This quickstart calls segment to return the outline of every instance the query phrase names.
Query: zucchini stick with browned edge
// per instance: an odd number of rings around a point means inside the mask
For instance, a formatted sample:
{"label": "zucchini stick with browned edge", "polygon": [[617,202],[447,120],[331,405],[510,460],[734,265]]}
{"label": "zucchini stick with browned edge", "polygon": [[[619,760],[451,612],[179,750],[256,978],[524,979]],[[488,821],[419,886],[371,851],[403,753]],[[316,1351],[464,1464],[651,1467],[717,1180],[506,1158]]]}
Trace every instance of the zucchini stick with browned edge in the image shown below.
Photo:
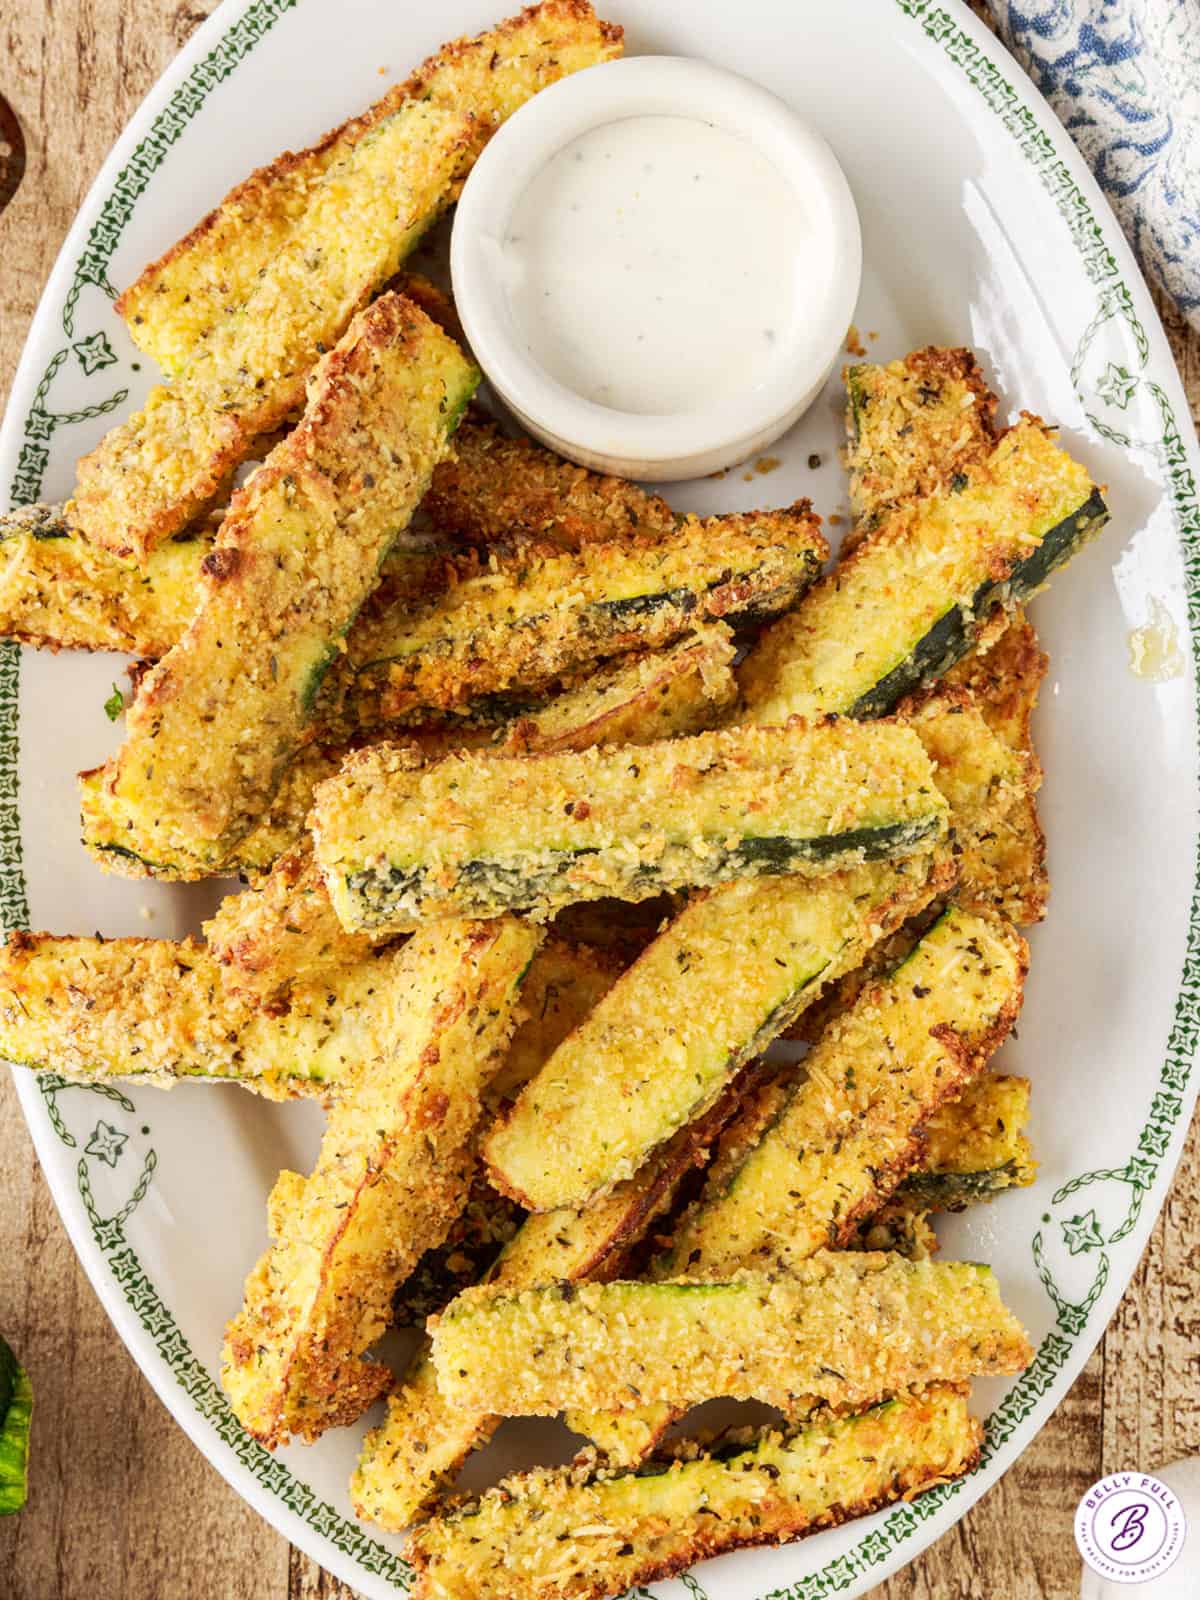
{"label": "zucchini stick with browned edge", "polygon": [[0,952],[0,1058],[41,1071],[52,1071],[82,1082],[137,1081],[163,1087],[196,1079],[234,1082],[272,1099],[325,1095],[343,1079],[359,1056],[378,1057],[385,1047],[394,1010],[392,965],[385,955],[369,955],[317,985],[295,990],[287,1016],[271,1016],[224,989],[214,956],[197,940],[105,939],[13,932]]}
{"label": "zucchini stick with browned edge", "polygon": [[[503,752],[562,751],[616,743],[635,744],[696,731],[716,719],[733,698],[732,643],[727,629],[716,624],[685,639],[661,656],[628,656],[591,681],[554,698],[542,710],[513,724],[497,748]],[[204,930],[228,986],[270,1004],[278,1003],[295,983],[315,981],[319,973],[362,958],[373,942],[368,934],[347,932],[341,927],[307,840],[278,861],[270,873],[255,889],[227,897]]]}
{"label": "zucchini stick with browned edge", "polygon": [[537,930],[512,918],[486,923],[453,923],[420,934],[396,954],[391,1028],[377,1057],[362,1056],[331,1109],[315,1168],[309,1178],[284,1170],[268,1202],[272,1244],[247,1279],[243,1307],[227,1328],[221,1379],[237,1417],[249,1433],[273,1446],[295,1435],[311,1440],[329,1428],[351,1422],[392,1385],[390,1370],[364,1356],[389,1323],[391,1296],[425,1250],[442,1240],[466,1199],[476,1161],[473,1143],[483,1091],[517,1025],[519,988],[540,941]]}
{"label": "zucchini stick with browned edge", "polygon": [[[581,1210],[561,1209],[526,1218],[516,1235],[501,1252],[485,1281],[514,1290],[549,1282],[612,1278],[621,1270],[629,1252],[655,1220],[672,1202],[679,1184],[694,1165],[702,1164],[711,1143],[736,1107],[738,1086],[733,1087],[702,1117],[682,1129],[632,1176],[598,1201]],[[488,1440],[501,1420],[495,1414],[453,1404],[440,1392],[426,1339],[390,1398],[385,1422],[367,1436],[350,1490],[357,1514],[395,1532],[407,1527],[451,1481],[469,1454]]]}
{"label": "zucchini stick with browned edge", "polygon": [[1056,570],[1098,533],[1109,517],[1105,501],[1085,470],[1054,443],[1050,431],[1036,418],[1024,416],[984,459],[969,464],[930,498],[903,504],[813,587],[798,606],[766,630],[738,669],[745,716],[758,723],[779,723],[790,717],[834,712],[863,717],[886,713],[905,695],[942,675],[969,650],[996,608],[1012,611],[1044,586]]}
{"label": "zucchini stick with browned edge", "polygon": [[565,75],[621,54],[622,29],[598,19],[587,0],[544,0],[473,38],[450,41],[367,109],[299,153],[287,152],[250,175],[166,253],[147,267],[116,302],[135,342],[169,374],[180,371],[217,326],[249,298],[265,271],[294,247],[294,239],[323,179],[406,105],[416,102],[468,117],[469,127],[451,197],[493,130],[537,92]]}
{"label": "zucchini stick with browned edge", "polygon": [[387,295],[361,314],[315,374],[304,418],[237,494],[206,566],[204,596],[185,635],[146,677],[128,714],[126,743],[104,768],[84,776],[84,840],[107,864],[153,875],[159,864],[169,872],[179,863],[219,867],[258,821],[305,735],[320,684],[345,632],[376,581],[379,566],[415,508],[478,376],[459,351],[426,317],[399,296]]}
{"label": "zucchini stick with browned edge", "polygon": [[763,620],[792,606],[817,578],[828,549],[807,501],[789,508],[686,519],[656,541],[627,538],[587,542],[573,550],[522,541],[488,550],[486,567],[417,605],[364,616],[348,643],[346,660],[327,685],[316,712],[320,722],[354,731],[390,721],[420,721],[448,713],[478,715],[542,697],[558,682],[591,670],[598,662],[634,649],[662,648],[705,622]]}
{"label": "zucchini stick with browned edge", "polygon": [[920,741],[911,729],[889,722],[829,721],[783,728],[736,727],[637,748],[615,747],[513,760],[487,752],[471,752],[426,766],[401,746],[373,746],[350,757],[337,777],[318,788],[312,819],[315,854],[339,918],[347,930],[383,935],[449,915],[492,915],[511,908],[542,917],[571,902],[608,896],[638,901],[671,890],[779,874],[819,875],[856,864],[928,851],[945,832],[947,809]]}
{"label": "zucchini stick with browned edge", "polygon": [[992,1269],[973,1263],[910,1262],[898,1257],[864,1252],[822,1252],[780,1277],[746,1271],[720,1283],[679,1279],[655,1283],[555,1284],[514,1292],[488,1285],[466,1290],[431,1324],[438,1385],[452,1403],[509,1415],[554,1415],[565,1408],[617,1410],[661,1403],[680,1410],[716,1397],[759,1400],[787,1409],[803,1400],[856,1409],[919,1384],[1021,1372],[1033,1355],[1026,1334],[1002,1302]]}
{"label": "zucchini stick with browned edge", "polygon": [[690,903],[655,939],[527,1086],[508,1115],[492,1128],[482,1147],[497,1186],[534,1211],[580,1205],[634,1173],[651,1152],[712,1103],[741,1068],[759,1054],[832,981],[860,964],[868,950],[947,887],[947,870],[924,859],[869,865],[812,882],[792,877],[746,880]]}
{"label": "zucchini stick with browned edge", "polygon": [[419,1573],[412,1600],[597,1600],[674,1576],[701,1560],[746,1546],[784,1544],[968,1473],[978,1460],[983,1430],[969,1414],[964,1391],[935,1385],[851,1417],[824,1417],[794,1436],[768,1430],[747,1446],[690,1460],[679,1459],[653,1472],[616,1476],[597,1471],[591,1461],[556,1470],[538,1469],[509,1479],[478,1497],[465,1499],[415,1530],[407,1553]]}

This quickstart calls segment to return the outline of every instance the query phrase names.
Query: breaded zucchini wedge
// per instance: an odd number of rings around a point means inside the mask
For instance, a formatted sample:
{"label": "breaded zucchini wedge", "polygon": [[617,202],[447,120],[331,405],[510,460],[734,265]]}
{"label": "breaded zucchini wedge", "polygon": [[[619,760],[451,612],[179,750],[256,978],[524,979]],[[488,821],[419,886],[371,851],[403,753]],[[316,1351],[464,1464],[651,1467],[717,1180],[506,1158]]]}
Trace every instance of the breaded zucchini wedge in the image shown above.
{"label": "breaded zucchini wedge", "polygon": [[536,1212],[579,1205],[636,1172],[650,1153],[714,1102],[739,1070],[761,1052],[827,984],[861,963],[866,951],[946,886],[946,871],[922,859],[869,865],[811,882],[794,877],[745,880],[693,901],[667,926],[554,1054],[483,1143],[494,1184]]}
{"label": "breaded zucchini wedge", "polygon": [[995,446],[996,396],[990,391],[973,353],[966,349],[929,346],[887,364],[858,364],[844,368],[850,506],[857,538],[872,532],[895,509],[909,500],[925,498],[947,485],[965,467],[987,456]]}
{"label": "breaded zucchini wedge", "polygon": [[494,544],[521,537],[547,541],[569,551],[591,542],[625,541],[634,537],[652,541],[673,532],[680,520],[662,498],[624,480],[596,473],[563,459],[527,438],[509,438],[494,423],[472,415],[461,431],[455,457],[439,465],[422,508],[437,528],[479,544]]}
{"label": "breaded zucchini wedge", "polygon": [[497,1107],[511,1101],[541,1068],[568,1035],[582,1023],[618,979],[623,964],[611,954],[550,935],[543,942],[524,981],[522,991],[523,1018],[517,1028],[504,1061],[487,1086],[486,1096],[489,1107]]}
{"label": "breaded zucchini wedge", "polygon": [[[443,206],[471,132],[468,118],[414,101],[379,125],[319,182],[307,212],[275,258],[266,265],[242,306],[212,328],[171,385],[156,387],[138,413],[109,432],[94,451],[80,461],[70,515],[86,538],[140,564],[157,544],[176,533],[209,502],[262,437],[305,403],[305,383],[324,352],[342,340],[356,312],[382,287]],[[455,414],[467,397],[460,377],[433,395]],[[401,425],[425,385],[419,385],[407,402],[394,400]],[[394,515],[397,509],[385,492],[361,497],[364,508],[377,499]],[[369,452],[386,441],[370,439],[365,417],[358,423]],[[440,452],[430,460],[416,497],[423,493]],[[320,404],[321,379],[308,405]],[[396,517],[393,532],[409,519]]]}
{"label": "breaded zucchini wedge", "polygon": [[980,837],[977,844],[978,877],[988,873],[992,884],[991,902],[1020,926],[1035,923],[1045,916],[1049,892],[1045,839],[1038,814],[1035,794],[1043,777],[1031,736],[1031,719],[1048,663],[1031,626],[1020,611],[989,650],[968,655],[946,677],[949,687],[966,687],[989,726],[1022,760],[1025,770],[1025,793],[1018,797],[988,837]]}
{"label": "breaded zucchini wedge", "polygon": [[37,647],[120,651],[156,660],[181,637],[200,600],[202,564],[212,541],[199,535],[168,540],[158,546],[141,569],[132,570],[76,535],[61,508],[38,503],[0,516],[0,635]]}
{"label": "breaded zucchini wedge", "polygon": [[502,747],[507,751],[552,753],[608,745],[642,745],[704,731],[724,719],[738,697],[732,666],[735,650],[732,634],[723,623],[703,625],[663,650],[630,652],[603,666],[574,687],[567,688],[530,714],[516,719],[505,734]]}
{"label": "breaded zucchini wedge", "polygon": [[1012,609],[1043,587],[1054,571],[1100,531],[1109,515],[1104,501],[1085,469],[1059,448],[1039,419],[1024,415],[986,458],[968,465],[930,499],[904,504],[811,590],[798,607],[766,630],[739,669],[745,716],[759,723],[779,723],[796,714],[809,718],[825,711],[872,717],[890,710],[904,695],[944,674],[973,644],[977,631],[996,608]]}
{"label": "breaded zucchini wedge", "polygon": [[540,89],[577,70],[621,54],[621,28],[600,21],[586,0],[545,0],[476,37],[449,42],[369,108],[300,153],[284,152],[275,162],[254,172],[166,253],[147,267],[116,303],[137,345],[169,374],[179,372],[216,327],[248,299],[262,275],[292,243],[322,180],[386,121],[411,102],[424,103],[469,117],[469,134],[456,177],[456,187],[494,129]]}
{"label": "breaded zucchini wedge", "polygon": [[381,1054],[389,1040],[391,1024],[391,968],[386,957],[372,957],[341,970],[331,982],[296,992],[286,1017],[269,1016],[224,991],[216,961],[199,941],[64,937],[14,932],[0,952],[0,1057],[39,1070],[51,1070],[82,1081],[134,1080],[164,1087],[193,1078],[231,1081],[273,1099],[324,1094],[342,1081],[360,1054]]}
{"label": "breaded zucchini wedge", "polygon": [[940,1108],[924,1127],[925,1151],[918,1168],[907,1177],[898,1194],[907,1202],[920,1205],[929,1210],[954,1211],[1013,1187],[1026,1187],[1035,1180],[1036,1166],[1025,1130],[1029,1116],[1030,1081],[1022,1077],[986,1073],[965,1088],[959,1099]]}
{"label": "breaded zucchini wedge", "polygon": [[951,907],[889,978],[864,990],[851,1008],[833,1021],[779,1097],[763,1136],[748,1150],[720,1152],[703,1195],[676,1230],[669,1255],[656,1267],[655,1276],[724,1277],[740,1269],[785,1270],[820,1249],[844,1247],[862,1221],[876,1212],[903,1178],[926,1163],[924,1135],[938,1108],[961,1091],[1005,1038],[1019,1013],[1029,955],[1024,941],[1010,926]]}
{"label": "breaded zucchini wedge", "polygon": [[84,778],[84,840],[104,863],[145,873],[220,866],[258,821],[303,738],[323,675],[377,576],[381,562],[415,508],[478,373],[426,317],[398,296],[384,296],[360,316],[315,374],[305,418],[236,494],[214,549],[206,559],[203,598],[183,638],[144,679],[126,721],[126,743],[107,766]]}
{"label": "breaded zucchini wedge", "polygon": [[542,917],[573,901],[609,896],[637,900],[671,889],[712,886],[757,875],[819,874],[867,860],[897,858],[929,848],[945,833],[947,809],[918,736],[898,723],[833,721],[780,728],[737,727],[649,745],[635,752],[623,746],[514,760],[479,751],[422,766],[401,746],[373,746],[350,757],[337,777],[318,788],[312,818],[315,854],[343,927],[378,934],[406,931],[428,919],[521,909]]}
{"label": "breaded zucchini wedge", "polygon": [[806,502],[788,510],[686,520],[655,542],[632,540],[587,543],[575,552],[524,543],[491,553],[488,569],[405,611],[389,608],[377,617],[364,617],[350,642],[347,662],[322,698],[321,720],[354,728],[391,720],[422,720],[436,714],[472,712],[482,703],[542,696],[560,680],[629,650],[664,647],[707,620],[766,618],[792,606],[815,580],[828,550]]}
{"label": "breaded zucchini wedge", "polygon": [[488,1285],[464,1291],[432,1325],[432,1354],[439,1386],[450,1402],[507,1415],[555,1415],[566,1406],[611,1410],[657,1403],[682,1409],[715,1397],[756,1399],[786,1408],[804,1398],[855,1409],[917,1384],[1020,1372],[1033,1356],[1026,1334],[1002,1302],[992,1269],[972,1263],[918,1263],[862,1252],[825,1252],[800,1264],[786,1278],[745,1271],[726,1281],[547,1285],[514,1293]]}
{"label": "breaded zucchini wedge", "polygon": [[[703,1117],[682,1130],[627,1180],[598,1202],[580,1211],[564,1209],[529,1217],[495,1261],[486,1281],[513,1290],[554,1282],[574,1282],[617,1275],[630,1252],[657,1216],[670,1206],[679,1184],[694,1164],[703,1164],[709,1145],[735,1107],[736,1097],[731,1090]],[[427,1339],[390,1397],[385,1423],[367,1435],[350,1493],[358,1515],[395,1532],[411,1524],[451,1481],[469,1454],[488,1440],[501,1420],[496,1414],[452,1404],[439,1390]]]}
{"label": "breaded zucchini wedge", "polygon": [[487,923],[454,923],[420,934],[393,956],[391,1028],[378,1055],[362,1055],[332,1108],[314,1170],[308,1178],[284,1170],[273,1189],[268,1212],[273,1243],[247,1279],[243,1308],[227,1328],[221,1381],[246,1431],[271,1446],[296,1435],[308,1439],[353,1420],[391,1386],[391,1373],[363,1356],[389,1323],[391,1297],[425,1250],[441,1241],[464,1203],[475,1167],[473,1141],[483,1089],[516,1027],[520,984],[540,941],[537,930],[512,918]]}
{"label": "breaded zucchini wedge", "polygon": [[958,903],[965,908],[1007,915],[1014,909],[1025,911],[1027,875],[1016,863],[1023,863],[1032,793],[1026,760],[992,729],[970,693],[962,687],[942,685],[901,702],[899,713],[916,732],[934,766],[936,785],[947,801],[955,855],[959,866]]}
{"label": "breaded zucchini wedge", "polygon": [[921,1393],[901,1396],[858,1416],[822,1419],[795,1436],[766,1431],[747,1447],[670,1463],[654,1471],[616,1477],[596,1471],[593,1463],[524,1473],[449,1509],[414,1531],[406,1552],[419,1573],[412,1600],[597,1600],[677,1575],[697,1561],[747,1546],[781,1544],[836,1525],[971,1471],[978,1458],[983,1430],[969,1414],[964,1391],[934,1385]]}
{"label": "breaded zucchini wedge", "polygon": [[[540,711],[512,726],[498,748],[507,753],[568,750],[616,743],[637,744],[698,730],[714,720],[734,697],[731,637],[723,626],[715,625],[687,638],[661,656],[632,656],[616,663],[595,679],[554,698]],[[297,982],[315,981],[318,973],[362,956],[371,946],[371,937],[343,930],[306,840],[279,860],[255,891],[227,897],[204,930],[229,986],[273,1005]],[[487,740],[486,732],[464,728],[460,736],[450,729],[445,738],[462,746]],[[435,743],[428,733],[420,742],[431,753]],[[336,763],[321,771],[321,777],[333,775]],[[311,804],[311,788],[300,824]]]}
{"label": "breaded zucchini wedge", "polygon": [[[540,947],[521,985],[521,1017],[502,1063],[483,1090],[486,1110],[505,1103],[535,1074],[572,1029],[582,1021],[619,975],[620,965],[602,953],[549,936]],[[395,1320],[403,1325],[421,1325],[463,1288],[478,1280],[520,1229],[523,1211],[477,1176],[465,1206],[443,1244],[425,1255],[392,1300]]]}

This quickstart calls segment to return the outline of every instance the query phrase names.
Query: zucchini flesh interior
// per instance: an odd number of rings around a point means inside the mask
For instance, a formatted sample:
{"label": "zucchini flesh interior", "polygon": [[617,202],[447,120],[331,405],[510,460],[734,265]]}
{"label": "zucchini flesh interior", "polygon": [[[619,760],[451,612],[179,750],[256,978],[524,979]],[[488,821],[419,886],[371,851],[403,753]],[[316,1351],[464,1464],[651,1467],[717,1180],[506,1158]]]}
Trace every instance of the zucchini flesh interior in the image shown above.
{"label": "zucchini flesh interior", "polygon": [[811,882],[795,878],[742,880],[691,904],[660,933],[579,1028],[563,1043],[483,1142],[495,1185],[535,1212],[579,1205],[635,1172],[650,1152],[715,1101],[725,1085],[811,1002],[825,985],[860,964],[867,949],[933,896],[937,879],[924,860],[862,867]]}
{"label": "zucchini flesh interior", "polygon": [[538,931],[513,919],[497,919],[488,924],[454,923],[418,935],[393,957],[391,1028],[379,1056],[361,1055],[331,1110],[315,1167],[308,1179],[284,1170],[268,1202],[272,1244],[247,1279],[242,1310],[227,1327],[221,1379],[235,1413],[249,1433],[273,1446],[295,1434],[307,1439],[354,1420],[392,1384],[389,1369],[363,1357],[389,1323],[392,1296],[424,1252],[442,1241],[465,1202],[476,1165],[473,1143],[484,1087],[513,1033],[520,984],[539,943]]}
{"label": "zucchini flesh interior", "polygon": [[548,1593],[592,1600],[672,1576],[701,1559],[746,1546],[782,1543],[839,1523],[972,1470],[983,1435],[959,1390],[934,1385],[919,1394],[901,1396],[858,1416],[823,1420],[790,1437],[767,1431],[745,1448],[673,1463],[653,1472],[615,1477],[596,1474],[592,1466],[526,1472],[432,1519],[414,1532],[407,1551],[419,1574],[413,1600],[543,1600]]}
{"label": "zucchini flesh interior", "polygon": [[368,108],[300,154],[286,153],[236,186],[208,216],[143,272],[116,302],[136,344],[169,374],[179,371],[213,328],[249,297],[263,275],[291,245],[322,178],[345,160],[381,123],[414,100],[470,116],[469,133],[456,175],[456,188],[493,130],[536,92],[570,73],[621,54],[621,28],[600,21],[585,0],[545,0],[472,39],[450,42]]}
{"label": "zucchini flesh interior", "polygon": [[1028,955],[1018,934],[999,924],[951,907],[885,982],[867,987],[848,1011],[833,1021],[816,1044],[759,1141],[733,1166],[720,1160],[700,1201],[684,1220],[655,1276],[722,1277],[742,1268],[785,1269],[822,1248],[844,1247],[863,1218],[876,1211],[904,1176],[923,1162],[922,1131],[943,1102],[956,1095],[1007,1035],[1019,1010]]}
{"label": "zucchini flesh interior", "polygon": [[738,671],[746,717],[762,724],[834,711],[862,717],[884,714],[909,692],[944,673],[971,647],[978,627],[997,605],[1011,610],[1040,589],[1056,569],[1099,532],[1109,516],[1105,503],[1083,468],[1056,446],[1038,419],[1025,417],[1004,435],[990,457],[965,467],[947,487],[926,501],[902,506],[813,588],[797,608],[767,629]]}
{"label": "zucchini flesh interior", "polygon": [[[433,1357],[439,1386],[454,1403],[510,1415],[555,1415],[566,1406],[613,1410],[652,1403],[684,1408],[717,1397],[756,1399],[785,1408],[813,1398],[853,1409],[922,1383],[1022,1371],[1033,1354],[1025,1333],[1001,1300],[992,1270],[973,1263],[933,1263],[859,1252],[826,1252],[801,1263],[788,1278],[745,1271],[728,1282],[594,1283],[543,1286],[512,1293],[484,1285],[464,1292],[433,1325]],[[880,1338],[864,1337],[864,1329],[881,1329]]]}
{"label": "zucchini flesh interior", "polygon": [[78,938],[14,932],[0,952],[0,1056],[15,1063],[85,1081],[136,1080],[164,1087],[192,1078],[232,1081],[272,1099],[321,1094],[344,1078],[362,1052],[379,1055],[388,1040],[391,1014],[388,959],[374,955],[342,969],[333,981],[296,991],[286,1016],[270,1016],[224,990],[213,954],[199,941]]}
{"label": "zucchini flesh interior", "polygon": [[361,624],[352,637],[347,665],[330,684],[322,719],[360,728],[388,720],[419,720],[433,713],[470,711],[491,699],[545,694],[555,682],[633,648],[662,648],[703,622],[773,616],[793,604],[816,579],[828,549],[806,502],[787,510],[685,520],[659,539],[583,543],[576,551],[524,543],[491,552],[488,569],[403,612],[393,608]]}
{"label": "zucchini flesh interior", "polygon": [[128,714],[126,744],[85,787],[85,843],[125,851],[149,863],[195,862],[202,870],[220,865],[259,820],[287,764],[303,741],[317,687],[340,640],[376,580],[381,561],[415,508],[478,374],[421,311],[390,294],[363,312],[315,374],[305,417],[241,489],[206,565],[205,593],[186,635],[147,675]]}
{"label": "zucchini flesh interior", "polygon": [[0,634],[37,647],[120,651],[155,660],[180,638],[200,599],[202,563],[212,542],[199,534],[167,540],[157,547],[140,570],[129,568],[74,534],[60,506],[32,505],[0,517]]}
{"label": "zucchini flesh interior", "polygon": [[968,349],[927,347],[886,365],[860,364],[845,368],[847,447],[850,507],[857,536],[869,534],[905,501],[927,497],[994,448],[996,398],[988,388],[974,355]]}
{"label": "zucchini flesh interior", "polygon": [[338,916],[350,931],[401,932],[438,916],[487,915],[515,908],[543,915],[574,901],[611,896],[638,901],[677,888],[715,885],[761,874],[823,873],[861,861],[903,856],[932,845],[945,829],[946,806],[918,737],[900,724],[831,722],[780,729],[736,728],[657,743],[633,752],[624,747],[512,760],[479,751],[422,767],[401,747],[378,746],[361,751],[318,791],[313,817],[315,851]]}

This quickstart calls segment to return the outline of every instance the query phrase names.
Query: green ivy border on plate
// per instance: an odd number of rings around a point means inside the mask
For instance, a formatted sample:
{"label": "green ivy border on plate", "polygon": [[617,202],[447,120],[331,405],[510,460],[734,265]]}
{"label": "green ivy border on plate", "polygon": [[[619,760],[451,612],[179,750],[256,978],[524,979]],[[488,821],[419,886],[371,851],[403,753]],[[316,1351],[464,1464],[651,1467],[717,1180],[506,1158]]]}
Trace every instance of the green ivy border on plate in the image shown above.
{"label": "green ivy border on plate", "polygon": [[[1099,297],[1072,364],[1072,378],[1091,423],[1101,435],[1124,447],[1132,443],[1123,414],[1137,390],[1159,422],[1155,438],[1137,443],[1157,455],[1173,499],[1187,579],[1188,613],[1194,656],[1200,640],[1200,505],[1183,438],[1166,392],[1143,373],[1151,349],[1101,225],[1048,135],[1007,78],[956,17],[928,0],[894,1],[941,48],[1008,130],[1061,214]],[[1086,1326],[1110,1274],[1106,1249],[1130,1234],[1179,1124],[1200,1032],[1200,897],[1194,894],[1184,964],[1166,1056],[1146,1121],[1125,1167],[1083,1174],[1055,1192],[1032,1243],[1035,1266],[1056,1312],[1056,1326],[1043,1340],[1032,1363],[988,1419],[982,1466],[1004,1445],[1061,1373]],[[103,331],[76,341],[74,319],[83,289],[91,284],[113,298],[106,270],[135,204],[167,153],[217,84],[223,82],[298,0],[254,0],[173,94],[116,179],[75,268],[60,318],[66,343],[48,362],[28,414],[10,497],[17,506],[39,498],[53,431],[113,411],[127,396],[122,389],[78,412],[54,413],[45,406],[54,378],[72,352],[88,377],[116,362]],[[216,1382],[193,1353],[127,1240],[124,1224],[151,1182],[156,1158],[149,1152],[129,1202],[112,1218],[99,1216],[89,1177],[89,1159],[116,1165],[125,1137],[102,1121],[76,1166],[79,1190],[97,1248],[167,1368],[199,1413],[259,1484],[363,1570],[406,1592],[412,1581],[408,1565],[334,1510],[240,1428]],[[0,919],[6,929],[28,926],[17,787],[19,647],[0,645]],[[911,1503],[895,1506],[853,1548],[813,1574],[761,1600],[828,1600],[884,1563],[962,1488],[962,1481],[944,1484]],[[1097,1263],[1084,1297],[1072,1301],[1061,1291],[1046,1260],[1053,1209],[1104,1183],[1120,1185],[1129,1192],[1123,1220],[1105,1237],[1094,1212],[1057,1219],[1072,1253],[1094,1252]],[[1085,362],[1115,321],[1123,361],[1109,360],[1102,378],[1090,380],[1091,405],[1083,388]],[[75,1144],[57,1111],[56,1097],[67,1085],[53,1073],[39,1079],[49,1119],[62,1141]],[[683,1583],[696,1600],[705,1600],[705,1590],[687,1574]],[[115,1091],[120,1106],[132,1113],[134,1104]]]}

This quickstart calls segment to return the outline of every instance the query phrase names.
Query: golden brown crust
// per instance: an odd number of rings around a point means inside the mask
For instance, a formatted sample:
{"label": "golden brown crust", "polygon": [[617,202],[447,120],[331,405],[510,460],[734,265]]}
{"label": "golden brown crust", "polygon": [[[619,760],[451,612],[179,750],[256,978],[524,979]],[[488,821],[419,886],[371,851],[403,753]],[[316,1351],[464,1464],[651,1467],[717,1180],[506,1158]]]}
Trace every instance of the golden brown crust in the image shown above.
{"label": "golden brown crust", "polygon": [[525,437],[511,438],[477,413],[461,436],[455,458],[439,465],[422,507],[436,526],[473,542],[489,544],[521,536],[543,539],[570,551],[595,540],[654,540],[673,531],[679,520],[663,499],[627,481],[595,473],[559,457]]}
{"label": "golden brown crust", "polygon": [[[312,145],[298,152],[286,151],[234,187],[217,206],[139,275],[117,300],[117,308],[140,347],[174,373],[213,323],[234,310],[244,299],[260,268],[281,248],[304,213],[313,190],[331,168],[351,154],[362,138],[409,103],[429,100],[469,115],[470,131],[453,195],[502,117],[533,92],[569,71],[621,54],[622,29],[598,20],[586,0],[545,0],[472,39],[463,37],[445,46],[363,112],[332,129]],[[485,71],[480,70],[483,50],[489,50],[491,72],[503,64],[508,79],[489,96]],[[187,311],[187,327],[171,326],[181,311]]]}

